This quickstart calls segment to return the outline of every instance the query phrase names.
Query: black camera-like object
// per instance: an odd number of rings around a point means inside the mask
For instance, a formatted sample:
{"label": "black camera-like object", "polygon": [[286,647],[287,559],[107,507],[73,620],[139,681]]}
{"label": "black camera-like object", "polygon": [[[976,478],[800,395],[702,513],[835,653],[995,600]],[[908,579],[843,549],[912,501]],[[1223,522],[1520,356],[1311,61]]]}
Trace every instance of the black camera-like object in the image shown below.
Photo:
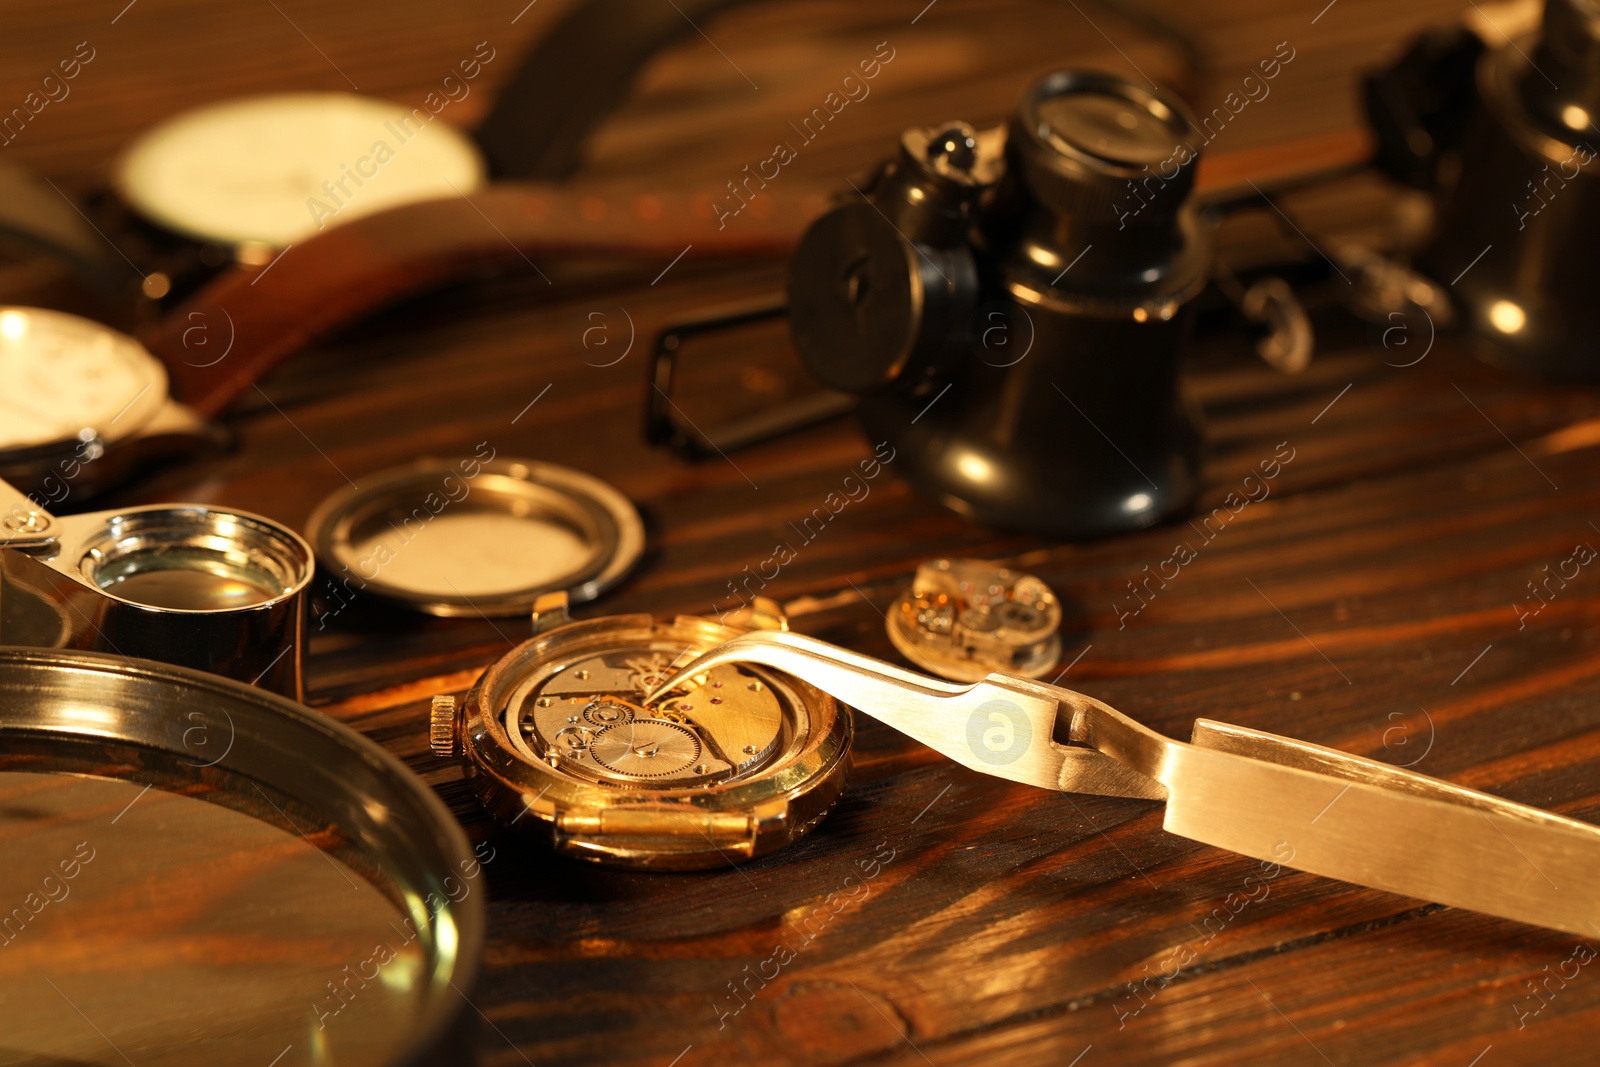
{"label": "black camera-like object", "polygon": [[788,296],[793,338],[804,361],[823,384],[858,395],[858,416],[872,437],[895,447],[895,468],[923,494],[988,525],[1081,539],[1152,524],[1187,505],[1197,490],[1202,443],[1197,416],[1180,392],[1179,367],[1211,260],[1210,234],[1192,204],[1198,139],[1184,107],[1169,95],[1107,73],[1057,72],[1036,82],[1006,125],[981,131],[959,121],[903,133],[898,154],[848,200],[811,225],[792,261]]}
{"label": "black camera-like object", "polygon": [[1546,0],[1539,29],[1488,45],[1468,29],[1431,31],[1421,36],[1393,66],[1367,76],[1364,92],[1367,113],[1377,136],[1377,163],[1395,179],[1433,192],[1436,212],[1432,238],[1414,255],[1416,266],[1449,294],[1455,314],[1480,356],[1491,362],[1550,381],[1600,383],[1600,256],[1600,5],[1590,0]]}

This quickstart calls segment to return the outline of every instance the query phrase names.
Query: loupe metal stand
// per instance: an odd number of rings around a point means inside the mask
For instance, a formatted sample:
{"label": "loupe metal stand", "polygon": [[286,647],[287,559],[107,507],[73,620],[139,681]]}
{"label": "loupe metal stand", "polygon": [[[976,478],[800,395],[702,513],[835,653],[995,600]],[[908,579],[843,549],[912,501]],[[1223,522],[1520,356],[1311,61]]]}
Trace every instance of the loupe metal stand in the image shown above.
{"label": "loupe metal stand", "polygon": [[831,420],[855,410],[856,397],[828,389],[736,419],[704,433],[684,416],[672,397],[683,345],[688,339],[788,316],[788,303],[781,294],[772,294],[741,304],[720,308],[670,323],[657,337],[650,366],[650,388],[646,399],[645,436],[647,443],[669,446],[687,459],[697,460],[761,443]]}

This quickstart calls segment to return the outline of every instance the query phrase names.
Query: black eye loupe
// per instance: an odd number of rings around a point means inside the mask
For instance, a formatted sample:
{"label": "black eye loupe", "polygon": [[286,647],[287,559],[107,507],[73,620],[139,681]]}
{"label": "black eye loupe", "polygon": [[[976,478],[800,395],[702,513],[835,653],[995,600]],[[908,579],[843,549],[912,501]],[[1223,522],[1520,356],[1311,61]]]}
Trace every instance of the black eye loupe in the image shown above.
{"label": "black eye loupe", "polygon": [[1600,383],[1600,256],[1600,162],[1600,6],[1587,0],[1548,0],[1537,35],[1483,52],[1477,62],[1466,132],[1458,153],[1441,170],[1434,237],[1417,258],[1423,270],[1448,288],[1461,320],[1485,360],[1552,381]]}
{"label": "black eye loupe", "polygon": [[1179,367],[1193,327],[1195,301],[1206,283],[1212,244],[1190,198],[1197,161],[1193,123],[1175,98],[1115,75],[1059,71],[1035,83],[1006,127],[980,131],[958,122],[902,134],[899,153],[856,198],[822,217],[806,233],[790,267],[789,302],[794,342],[810,370],[827,386],[859,395],[858,415],[871,437],[895,447],[894,467],[927,497],[986,524],[1068,538],[1088,538],[1149,525],[1187,505],[1197,489],[1202,441],[1196,414],[1180,393]]}

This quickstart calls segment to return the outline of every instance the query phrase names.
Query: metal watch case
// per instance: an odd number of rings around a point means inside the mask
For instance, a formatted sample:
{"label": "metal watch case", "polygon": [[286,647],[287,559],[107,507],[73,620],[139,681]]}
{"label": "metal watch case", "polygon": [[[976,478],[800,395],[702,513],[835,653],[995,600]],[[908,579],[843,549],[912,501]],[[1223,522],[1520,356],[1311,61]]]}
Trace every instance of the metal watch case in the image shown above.
{"label": "metal watch case", "polygon": [[751,629],[788,629],[776,603],[763,600],[723,622],[683,615],[667,623],[642,614],[572,621],[565,593],[543,596],[533,612],[534,636],[491,666],[464,699],[434,697],[430,739],[435,755],[460,759],[469,782],[489,813],[504,824],[533,829],[562,854],[620,866],[676,870],[705,868],[766,854],[800,837],[823,818],[843,790],[853,732],[850,711],[818,688],[768,668],[739,664],[716,668],[654,705],[643,705],[642,696],[699,653]]}

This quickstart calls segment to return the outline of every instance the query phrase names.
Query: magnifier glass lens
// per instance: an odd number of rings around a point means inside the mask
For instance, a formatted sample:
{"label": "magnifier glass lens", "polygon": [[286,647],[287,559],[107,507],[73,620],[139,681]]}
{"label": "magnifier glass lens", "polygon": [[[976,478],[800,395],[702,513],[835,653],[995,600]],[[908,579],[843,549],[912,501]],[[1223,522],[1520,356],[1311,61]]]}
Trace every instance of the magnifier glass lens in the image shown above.
{"label": "magnifier glass lens", "polygon": [[241,612],[284,599],[310,582],[312,563],[308,546],[289,530],[259,517],[198,506],[181,505],[133,511],[114,516],[83,542],[79,573],[109,595],[141,607],[178,611]]}
{"label": "magnifier glass lens", "polygon": [[175,550],[133,555],[115,559],[98,570],[94,578],[99,586],[116,596],[148,606],[179,610],[212,610],[244,607],[273,600],[285,591],[283,584],[268,572],[203,551]]}
{"label": "magnifier glass lens", "polygon": [[1138,103],[1112,94],[1090,91],[1074,91],[1043,100],[1036,104],[1036,114],[1045,129],[1040,132],[1059,147],[1069,145],[1115,163],[1142,165],[1159,163],[1173,154],[1176,146],[1174,134],[1169,122]]}

